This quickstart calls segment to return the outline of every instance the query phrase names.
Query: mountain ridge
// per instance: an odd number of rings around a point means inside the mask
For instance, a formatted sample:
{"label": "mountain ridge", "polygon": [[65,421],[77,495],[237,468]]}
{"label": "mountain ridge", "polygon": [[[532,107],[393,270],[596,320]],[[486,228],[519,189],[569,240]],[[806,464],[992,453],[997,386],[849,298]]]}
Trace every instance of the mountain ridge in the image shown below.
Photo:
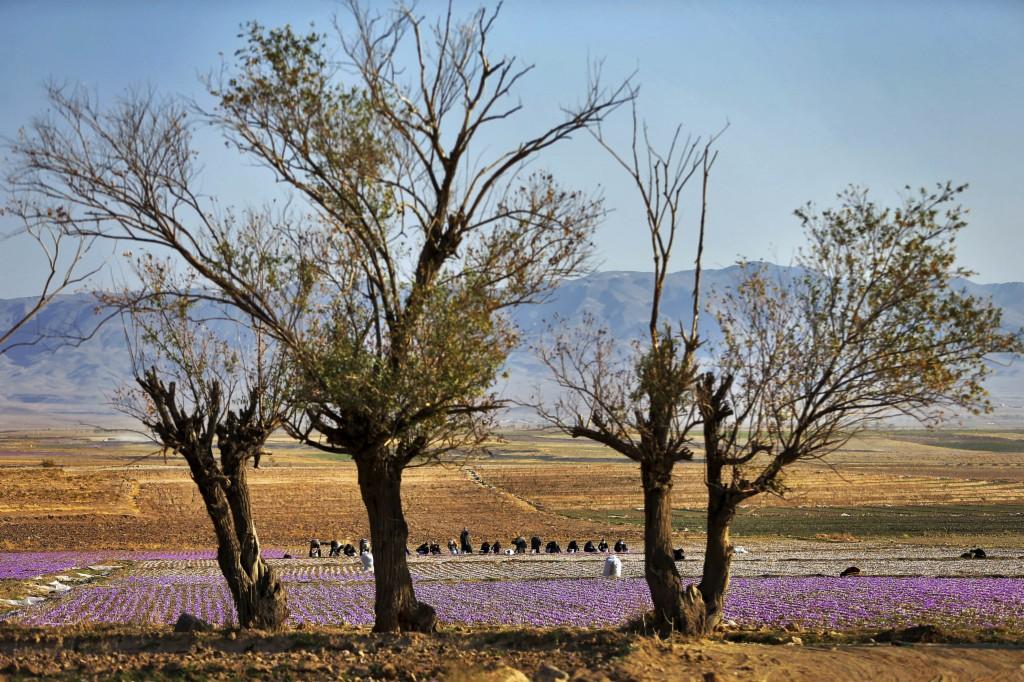
{"label": "mountain ridge", "polygon": [[[130,423],[109,404],[115,389],[130,382],[130,363],[121,322],[112,319],[80,346],[53,349],[53,338],[35,345],[19,345],[0,358],[0,429],[21,426],[70,426],[78,424],[115,425]],[[519,308],[512,315],[522,334],[523,343],[510,357],[506,365],[510,378],[497,387],[504,397],[522,401],[537,393],[550,395],[547,370],[529,348],[540,342],[551,324],[567,330],[590,314],[622,343],[644,336],[649,320],[652,272],[615,270],[595,272],[563,282],[543,303]],[[11,340],[15,343],[30,341],[41,331],[57,334],[90,332],[101,313],[92,294],[78,293],[59,296]],[[1024,361],[995,367],[987,385],[998,408],[997,414],[972,423],[1024,426]],[[984,284],[961,280],[955,284],[973,294],[988,297],[1003,309],[1005,329],[1024,329],[1024,281]],[[694,270],[682,270],[667,274],[662,310],[664,321],[690,323]],[[740,280],[740,266],[702,270],[702,289],[712,301],[715,293],[728,290]],[[0,328],[34,302],[35,298],[0,299]],[[700,315],[700,333],[713,344],[721,336],[712,315]],[[773,275],[786,280],[796,269],[764,263]],[[525,410],[516,410],[512,418],[518,421],[530,419]]]}

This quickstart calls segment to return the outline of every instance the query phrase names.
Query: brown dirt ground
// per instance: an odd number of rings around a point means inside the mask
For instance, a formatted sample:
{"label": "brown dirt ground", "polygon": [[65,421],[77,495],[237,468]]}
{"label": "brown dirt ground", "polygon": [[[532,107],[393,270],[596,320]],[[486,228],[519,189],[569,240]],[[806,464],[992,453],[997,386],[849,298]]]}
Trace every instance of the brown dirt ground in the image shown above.
{"label": "brown dirt ground", "polygon": [[[435,637],[378,638],[361,631],[296,631],[276,636],[223,633],[196,636],[97,629],[39,631],[0,626],[0,680],[52,676],[67,679],[304,679],[324,677],[394,679],[519,680],[514,670],[539,679],[542,665],[554,665],[579,680],[916,680],[921,679],[1024,680],[1024,648],[975,643],[898,646],[827,642],[793,646],[721,641],[662,642],[616,631],[451,629]],[[45,433],[0,435],[0,550],[213,548],[213,537],[201,503],[182,463],[152,456],[149,446],[109,441],[104,435]],[[523,534],[624,537],[636,544],[640,530],[569,518],[552,511],[580,506],[595,509],[623,509],[641,504],[637,469],[603,449],[547,434],[512,434],[496,447],[497,457],[459,467],[411,469],[405,476],[405,503],[412,539],[446,539],[468,524],[477,542]],[[819,465],[795,468],[787,483],[795,490],[790,501],[765,497],[757,503],[834,506],[1014,502],[1024,501],[1024,458],[1020,453],[959,450],[871,435],[830,460],[835,469]],[[300,550],[310,537],[353,539],[368,533],[351,463],[331,462],[281,441],[265,467],[251,476],[258,526],[265,546]],[[702,498],[698,462],[680,468],[676,503]]]}
{"label": "brown dirt ground", "polygon": [[611,630],[450,630],[435,636],[376,636],[364,632],[314,631],[278,635],[223,633],[192,635],[162,632],[26,630],[4,628],[0,630],[0,679],[52,678],[59,679],[308,679],[311,674],[321,678],[483,681],[543,679],[553,666],[574,680],[906,680],[1024,680],[1024,648],[987,644],[916,644],[910,645],[827,643],[803,646],[717,641],[662,641]]}
{"label": "brown dirt ground", "polygon": [[[107,440],[107,436],[91,434],[38,433],[0,435],[0,550],[211,548],[213,534],[186,468],[180,460],[153,455],[151,446]],[[612,525],[605,521],[567,518],[556,511],[567,509],[628,509],[642,504],[637,467],[601,447],[545,433],[512,433],[494,446],[496,456],[455,466],[410,469],[404,477],[404,498],[412,543],[430,539],[443,543],[465,525],[471,528],[476,542],[536,534],[546,537],[623,537],[634,543],[640,540],[639,527]],[[753,499],[750,505],[835,506],[1024,502],[1024,456],[1015,452],[964,451],[872,435],[855,442],[831,459],[831,467],[816,463],[795,467],[787,482],[793,491],[785,500],[770,495]],[[265,546],[300,551],[310,537],[352,539],[369,535],[353,466],[347,462],[331,462],[280,439],[271,446],[275,454],[250,476],[258,525]],[[703,496],[700,462],[683,463],[677,470],[675,500],[678,506],[699,507]],[[1009,443],[1018,434],[1005,434]],[[44,459],[57,466],[41,466]]]}

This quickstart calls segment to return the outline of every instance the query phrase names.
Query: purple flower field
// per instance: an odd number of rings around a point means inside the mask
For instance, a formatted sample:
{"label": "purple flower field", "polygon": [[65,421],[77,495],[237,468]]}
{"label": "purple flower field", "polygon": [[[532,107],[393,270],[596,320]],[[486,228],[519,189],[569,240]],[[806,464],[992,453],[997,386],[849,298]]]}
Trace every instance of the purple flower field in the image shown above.
{"label": "purple flower field", "polygon": [[[9,579],[22,580],[42,576],[52,575],[75,568],[80,568],[104,562],[130,560],[165,560],[178,561],[208,559],[215,559],[215,552],[210,550],[165,551],[161,550],[132,552],[112,550],[108,551],[74,552],[0,552],[0,579]],[[281,550],[266,550],[262,554],[268,558],[279,558],[285,553]]]}
{"label": "purple flower field", "polygon": [[[861,627],[884,628],[926,623],[967,628],[1024,628],[1024,578],[992,578],[865,577],[850,579],[827,577],[786,577],[782,578],[739,578],[733,581],[726,607],[726,617],[745,625],[780,626],[796,622],[805,627],[843,630]],[[417,595],[435,606],[443,623],[528,626],[615,626],[651,607],[646,585],[642,579],[607,580],[594,578],[517,581],[417,581]],[[60,625],[87,622],[108,623],[169,624],[184,610],[223,626],[236,620],[228,592],[219,575],[128,576],[102,586],[83,586],[60,598],[6,615],[9,620],[28,625]],[[292,622],[319,625],[371,625],[374,587],[370,576],[354,575],[341,580],[287,580]]]}

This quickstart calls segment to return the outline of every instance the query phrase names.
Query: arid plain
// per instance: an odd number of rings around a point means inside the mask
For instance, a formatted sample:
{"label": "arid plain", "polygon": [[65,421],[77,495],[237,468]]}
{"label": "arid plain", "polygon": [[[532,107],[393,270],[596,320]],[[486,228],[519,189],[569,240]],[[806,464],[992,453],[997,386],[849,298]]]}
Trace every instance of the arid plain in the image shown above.
{"label": "arid plain", "polygon": [[[844,542],[939,545],[996,544],[1024,547],[1024,431],[903,432],[869,433],[826,460],[796,466],[785,481],[790,490],[785,497],[761,496],[742,510],[734,535],[737,543]],[[165,458],[150,444],[116,439],[105,433],[0,433],[0,550],[211,549],[216,546],[206,514],[183,461],[171,455]],[[520,534],[561,541],[622,537],[632,544],[641,540],[642,497],[637,466],[608,449],[541,430],[507,433],[484,455],[440,466],[414,468],[406,474],[404,492],[411,544],[431,540],[443,543],[467,526],[476,541],[506,541]],[[294,446],[281,437],[250,479],[263,546],[302,553],[310,538],[354,540],[369,534],[352,464],[338,457]],[[678,543],[689,551],[701,548],[703,487],[699,455],[676,469],[674,497]]]}
{"label": "arid plain", "polygon": [[[541,679],[551,665],[570,672],[573,679],[781,679],[916,679],[942,673],[953,679],[1013,679],[1024,676],[1024,653],[1012,633],[924,631],[915,646],[889,647],[882,632],[768,627],[731,629],[715,641],[661,643],[611,628],[529,628],[454,624],[435,637],[407,635],[386,643],[358,626],[308,627],[270,638],[227,631],[182,637],[154,624],[37,626],[0,624],[0,677],[117,677],[233,679],[243,676],[297,678],[316,672],[376,679],[516,679],[513,668]],[[764,496],[742,511],[733,541],[748,552],[736,557],[737,595],[764,587],[744,587],[743,580],[833,574],[848,564],[860,565],[868,576],[1024,576],[1024,431],[877,432],[858,439],[830,459],[793,468],[785,498]],[[0,434],[0,552],[107,552],[129,571],[126,580],[143,580],[164,570],[159,562],[132,562],[132,553],[210,551],[216,546],[206,516],[183,462],[144,443],[102,432],[41,432]],[[487,455],[407,472],[404,489],[411,544],[454,537],[463,526],[470,528],[476,543],[537,534],[546,540],[624,539],[636,550],[642,548],[642,499],[636,466],[608,450],[542,430],[505,433]],[[353,541],[369,533],[351,462],[293,445],[281,437],[250,478],[263,547],[303,558],[310,537]],[[429,589],[441,589],[452,579],[488,580],[577,579],[598,570],[598,563],[567,557],[537,557],[531,565],[466,558],[443,565],[414,559],[413,568]],[[699,577],[703,535],[701,462],[698,456],[677,469],[675,489],[676,541],[688,554],[679,571],[688,579]],[[326,565],[337,560],[271,560],[286,574],[350,569]],[[212,562],[186,562],[188,574],[219,583]],[[978,546],[990,551],[990,562],[960,560],[959,551]],[[0,580],[0,597],[15,597],[30,581]],[[625,558],[627,576],[643,575],[640,555]]]}

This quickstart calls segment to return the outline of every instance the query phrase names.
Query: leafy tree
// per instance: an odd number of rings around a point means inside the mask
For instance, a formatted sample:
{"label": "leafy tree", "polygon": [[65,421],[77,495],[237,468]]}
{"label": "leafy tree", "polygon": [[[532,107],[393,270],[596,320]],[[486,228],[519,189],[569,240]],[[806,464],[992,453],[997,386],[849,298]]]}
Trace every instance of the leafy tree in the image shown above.
{"label": "leafy tree", "polygon": [[[633,178],[645,206],[655,267],[649,343],[639,345],[632,358],[624,359],[607,333],[590,323],[572,335],[563,335],[540,352],[566,396],[540,414],[569,434],[601,442],[640,463],[645,505],[645,572],[654,604],[653,624],[659,632],[708,633],[720,622],[731,569],[730,526],[740,503],[761,493],[785,494],[784,469],[798,461],[826,457],[872,423],[900,414],[932,426],[953,410],[979,412],[990,409],[982,383],[992,354],[1023,352],[1022,336],[1001,331],[999,308],[963,292],[955,282],[972,274],[955,266],[955,237],[966,225],[962,208],[951,204],[964,187],[943,186],[911,196],[897,209],[880,208],[853,188],[840,196],[841,207],[816,213],[809,207],[798,211],[809,242],[797,259],[798,275],[788,281],[773,281],[765,268],[746,264],[741,284],[720,298],[717,316],[725,341],[709,361],[697,359],[701,256],[706,204],[700,213],[691,325],[659,329],[659,303],[676,229],[678,187],[671,179],[690,177],[672,165],[674,143],[664,157],[655,153],[645,136],[646,162],[641,164],[635,135],[632,156],[620,161]],[[689,434],[699,427],[703,433],[704,464],[708,498],[706,553],[701,582],[684,588],[671,559],[671,476],[675,462],[691,459],[698,445]],[[713,158],[706,148],[682,166],[707,173]]]}
{"label": "leafy tree", "polygon": [[[375,558],[377,631],[430,630],[437,624],[433,608],[416,600],[404,552],[408,533],[400,498],[402,472],[411,464],[430,463],[480,444],[500,403],[489,391],[517,336],[504,311],[542,298],[557,281],[580,271],[589,252],[591,231],[602,214],[601,200],[562,188],[549,173],[524,169],[547,149],[590,127],[633,94],[627,84],[607,91],[593,78],[581,104],[563,112],[562,120],[502,152],[490,154],[483,133],[517,116],[524,106],[512,99],[515,84],[530,70],[510,58],[494,57],[487,42],[497,14],[482,10],[459,22],[448,13],[432,26],[403,7],[381,17],[352,4],[352,33],[339,32],[342,50],[355,71],[355,87],[346,87],[328,58],[326,37],[250,25],[236,65],[208,83],[219,105],[199,118],[218,125],[238,148],[266,165],[308,205],[311,215],[292,218],[262,214],[258,231],[197,192],[192,118],[180,104],[139,93],[105,113],[86,94],[50,88],[56,119],[41,119],[11,148],[19,162],[12,183],[28,198],[23,213],[41,217],[54,202],[70,207],[54,225],[66,233],[122,240],[169,250],[196,278],[194,286],[176,293],[233,306],[285,348],[298,380],[289,432],[318,448],[352,455],[369,519]],[[256,282],[253,267],[267,257],[275,266],[273,279]],[[408,47],[416,61],[405,71],[397,56]]]}
{"label": "leafy tree", "polygon": [[946,184],[908,196],[898,208],[883,208],[869,200],[866,192],[851,188],[840,195],[839,207],[817,212],[810,205],[798,211],[808,243],[795,261],[800,273],[789,282],[773,280],[762,267],[746,265],[744,282],[723,298],[717,317],[725,337],[716,366],[699,377],[695,393],[703,428],[708,505],[707,544],[701,589],[710,628],[719,623],[729,579],[732,548],[728,533],[738,505],[761,493],[785,494],[785,469],[798,462],[826,457],[871,424],[896,416],[908,417],[931,427],[956,412],[982,413],[991,409],[983,384],[992,355],[1024,351],[1021,335],[1003,331],[999,307],[962,291],[957,281],[973,274],[955,265],[955,239],[966,226],[964,210],[954,201],[965,188]]}

